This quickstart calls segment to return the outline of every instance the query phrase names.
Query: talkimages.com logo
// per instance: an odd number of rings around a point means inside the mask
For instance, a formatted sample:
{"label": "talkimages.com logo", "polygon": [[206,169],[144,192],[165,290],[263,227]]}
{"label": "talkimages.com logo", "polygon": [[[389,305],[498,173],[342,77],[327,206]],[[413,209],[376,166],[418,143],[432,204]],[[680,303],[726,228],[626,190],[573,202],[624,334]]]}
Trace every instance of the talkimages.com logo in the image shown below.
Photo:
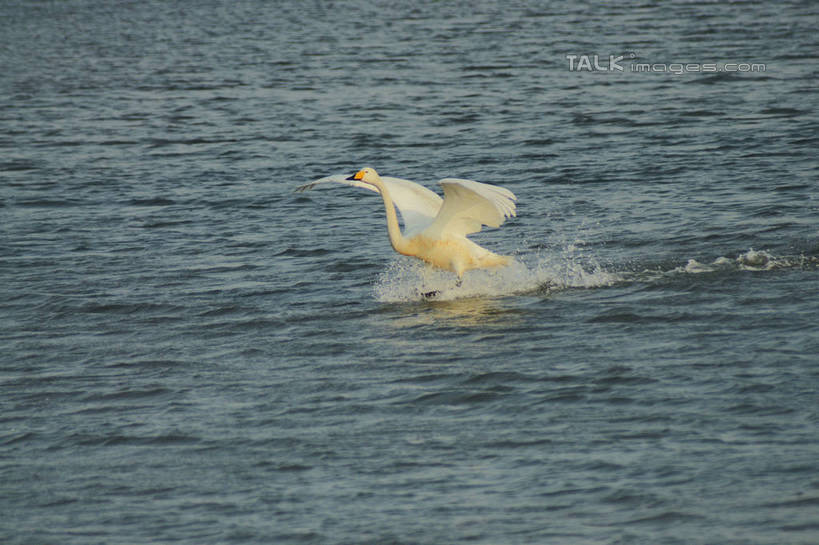
{"label": "talkimages.com logo", "polygon": [[650,63],[638,62],[636,53],[625,53],[627,54],[602,56],[600,55],[566,54],[570,71],[585,72],[623,72],[646,73],[671,73],[675,74],[692,73],[747,72],[766,72],[766,64],[742,62],[736,63],[681,63],[677,62],[667,63]]}

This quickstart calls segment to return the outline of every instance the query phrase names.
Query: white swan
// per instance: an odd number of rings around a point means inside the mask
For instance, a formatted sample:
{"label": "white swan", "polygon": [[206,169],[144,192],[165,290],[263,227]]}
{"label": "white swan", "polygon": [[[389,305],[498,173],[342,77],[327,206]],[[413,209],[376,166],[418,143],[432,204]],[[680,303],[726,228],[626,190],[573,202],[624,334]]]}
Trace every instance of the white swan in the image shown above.
{"label": "white swan", "polygon": [[[498,227],[509,217],[516,215],[515,194],[504,188],[469,180],[448,178],[438,181],[444,192],[444,200],[432,191],[416,183],[398,178],[380,177],[374,169],[367,167],[348,178],[343,175],[329,176],[301,186],[296,191],[306,191],[321,183],[334,182],[365,188],[381,194],[386,210],[388,235],[392,246],[398,253],[418,258],[436,267],[454,272],[460,283],[466,270],[503,266],[511,262],[511,257],[498,255],[469,240],[466,235],[480,231],[483,225]],[[399,209],[404,225],[404,233],[400,230],[395,208]]]}

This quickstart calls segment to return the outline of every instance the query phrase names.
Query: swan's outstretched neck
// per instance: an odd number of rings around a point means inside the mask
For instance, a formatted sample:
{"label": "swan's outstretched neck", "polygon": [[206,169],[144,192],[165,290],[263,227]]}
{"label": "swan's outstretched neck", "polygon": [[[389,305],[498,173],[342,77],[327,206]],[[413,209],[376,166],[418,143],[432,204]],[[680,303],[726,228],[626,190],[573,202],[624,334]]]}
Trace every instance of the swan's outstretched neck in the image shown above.
{"label": "swan's outstretched neck", "polygon": [[396,252],[405,254],[404,250],[406,245],[398,223],[396,209],[390,194],[385,185],[379,180],[371,182],[379,191],[382,197],[386,209],[387,225],[387,229],[391,245]]}

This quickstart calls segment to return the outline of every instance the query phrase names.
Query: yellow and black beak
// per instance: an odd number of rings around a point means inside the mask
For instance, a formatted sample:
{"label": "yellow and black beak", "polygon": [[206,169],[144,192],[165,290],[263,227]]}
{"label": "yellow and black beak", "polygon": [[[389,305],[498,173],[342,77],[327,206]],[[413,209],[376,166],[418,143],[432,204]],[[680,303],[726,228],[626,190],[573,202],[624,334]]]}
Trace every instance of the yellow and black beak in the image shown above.
{"label": "yellow and black beak", "polygon": [[347,180],[360,180],[362,179],[364,175],[364,171],[362,170],[361,170],[354,175],[347,178]]}

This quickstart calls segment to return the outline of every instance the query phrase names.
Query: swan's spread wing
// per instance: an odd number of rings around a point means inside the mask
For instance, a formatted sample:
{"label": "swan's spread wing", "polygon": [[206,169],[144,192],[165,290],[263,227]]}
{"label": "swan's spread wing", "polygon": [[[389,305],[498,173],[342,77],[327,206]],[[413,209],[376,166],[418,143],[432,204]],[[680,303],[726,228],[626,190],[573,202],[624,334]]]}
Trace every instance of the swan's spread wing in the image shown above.
{"label": "swan's spread wing", "polygon": [[430,235],[441,237],[445,235],[458,235],[463,236],[480,231],[483,225],[498,227],[504,222],[507,217],[516,216],[515,195],[510,191],[501,187],[482,183],[470,180],[454,179],[444,179],[439,182],[443,188],[445,196],[443,204],[433,223],[429,227],[427,231]]}
{"label": "swan's spread wing", "polygon": [[[386,177],[381,178],[402,218],[405,232],[419,231],[427,227],[434,220],[441,206],[442,201],[441,197],[429,189],[414,182],[398,178]],[[316,186],[327,183],[339,183],[379,192],[374,186],[357,180],[351,180],[343,175],[331,175],[298,187],[296,191],[300,192],[312,189]]]}
{"label": "swan's spread wing", "polygon": [[348,179],[348,175],[340,174],[328,176],[300,186],[296,188],[296,192],[302,192],[310,190],[319,185],[327,183],[339,183],[371,190],[372,191],[378,193],[378,190],[373,186],[357,180],[352,180]]}
{"label": "swan's spread wing", "polygon": [[432,223],[441,208],[443,200],[440,196],[431,190],[417,183],[404,179],[388,177],[381,177],[381,180],[385,185],[395,205],[399,211],[403,220],[405,233],[421,231]]}

